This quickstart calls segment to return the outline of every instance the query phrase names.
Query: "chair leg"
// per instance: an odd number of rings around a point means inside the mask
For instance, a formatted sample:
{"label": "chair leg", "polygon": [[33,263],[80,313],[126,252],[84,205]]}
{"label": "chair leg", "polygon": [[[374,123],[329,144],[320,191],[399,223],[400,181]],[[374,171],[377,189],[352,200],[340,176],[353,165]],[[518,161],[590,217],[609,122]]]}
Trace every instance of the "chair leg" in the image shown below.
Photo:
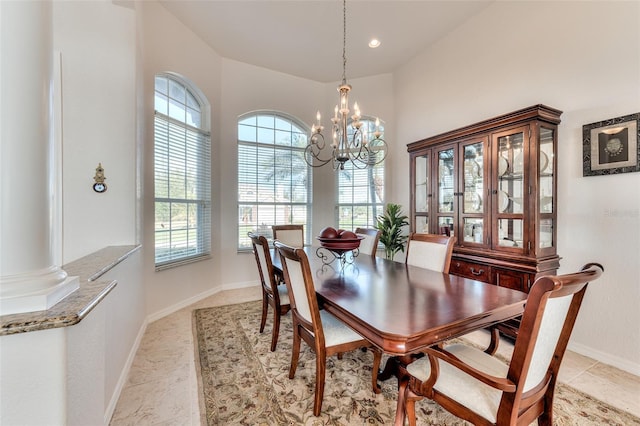
{"label": "chair leg", "polygon": [[408,386],[405,391],[405,403],[406,415],[408,420],[409,426],[416,426],[416,421],[415,404],[416,400],[419,400],[423,398],[414,394]]}
{"label": "chair leg", "polygon": [[264,330],[266,322],[267,316],[268,306],[268,302],[266,294],[264,293],[264,289],[263,289],[262,310],[262,314],[259,332],[262,333]]}
{"label": "chair leg", "polygon": [[491,338],[490,342],[488,346],[484,351],[486,353],[490,355],[495,355],[496,352],[498,348],[500,340],[500,334],[499,330],[495,327],[494,327],[490,329]]}
{"label": "chair leg", "polygon": [[277,343],[279,333],[280,319],[280,310],[278,307],[274,307],[274,318],[273,322],[272,333],[271,352],[275,351]]}
{"label": "chair leg", "polygon": [[408,378],[401,378],[398,382],[398,398],[396,411],[396,415],[394,423],[395,426],[404,426],[405,417],[406,413],[406,399],[405,401],[406,396],[405,392],[407,388],[408,384]]}
{"label": "chair leg", "polygon": [[316,378],[315,391],[314,408],[313,412],[315,417],[320,416],[323,399],[325,381],[326,369],[326,353],[322,347],[321,350],[316,353]]}
{"label": "chair leg", "polygon": [[552,426],[552,422],[550,418],[551,417],[548,417],[546,413],[544,413],[540,415],[537,420],[537,424],[540,426]]}
{"label": "chair leg", "polygon": [[547,391],[547,393],[544,398],[545,407],[543,413],[538,417],[537,422],[539,426],[553,426],[553,396],[554,392]]}
{"label": "chair leg", "polygon": [[291,364],[289,374],[289,379],[293,379],[295,375],[296,370],[299,357],[301,340],[297,324],[296,325],[294,321],[294,328],[292,349],[292,353]]}

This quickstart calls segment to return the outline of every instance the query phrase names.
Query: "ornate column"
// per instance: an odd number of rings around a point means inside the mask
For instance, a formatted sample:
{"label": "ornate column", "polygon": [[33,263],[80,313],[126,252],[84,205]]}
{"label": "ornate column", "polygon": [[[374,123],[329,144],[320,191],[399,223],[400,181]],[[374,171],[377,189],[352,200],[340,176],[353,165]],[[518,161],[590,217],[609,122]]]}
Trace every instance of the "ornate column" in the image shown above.
{"label": "ornate column", "polygon": [[71,279],[54,261],[53,233],[55,181],[53,163],[53,129],[52,106],[53,97],[52,46],[52,4],[48,1],[0,1],[0,315],[48,309],[79,287],[77,278]]}

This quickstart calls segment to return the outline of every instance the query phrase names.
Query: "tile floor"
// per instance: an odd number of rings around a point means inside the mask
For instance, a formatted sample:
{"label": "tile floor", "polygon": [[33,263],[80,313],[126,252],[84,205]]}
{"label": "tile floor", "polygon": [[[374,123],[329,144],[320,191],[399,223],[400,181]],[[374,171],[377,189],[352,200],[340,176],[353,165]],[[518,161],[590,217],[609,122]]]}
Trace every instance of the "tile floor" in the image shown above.
{"label": "tile floor", "polygon": [[[242,289],[222,292],[194,304],[148,325],[135,358],[126,384],[122,391],[111,421],[110,426],[139,425],[200,425],[197,381],[195,371],[191,314],[193,309],[261,299],[260,287]],[[560,373],[559,380],[612,405],[640,417],[640,377],[636,376],[569,351],[565,356]],[[476,343],[488,342],[488,333],[478,332],[471,336]],[[508,352],[512,347],[507,344],[501,344],[501,351]]]}

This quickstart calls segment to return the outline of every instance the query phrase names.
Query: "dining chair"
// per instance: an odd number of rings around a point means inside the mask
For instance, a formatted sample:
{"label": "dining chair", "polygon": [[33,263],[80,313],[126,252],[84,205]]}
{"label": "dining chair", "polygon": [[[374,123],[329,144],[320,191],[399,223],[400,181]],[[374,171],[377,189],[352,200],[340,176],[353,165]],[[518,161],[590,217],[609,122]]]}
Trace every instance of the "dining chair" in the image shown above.
{"label": "dining chair", "polygon": [[273,239],[294,247],[304,247],[304,225],[300,224],[289,224],[287,225],[273,225],[272,228],[273,235]]}
{"label": "dining chair", "polygon": [[[288,378],[293,379],[296,371],[300,352],[301,340],[304,340],[315,353],[316,359],[315,394],[313,413],[316,417],[320,415],[324,391],[327,357],[337,354],[340,359],[342,353],[360,348],[371,347],[370,343],[340,320],[328,312],[319,308],[311,271],[308,259],[303,249],[292,247],[276,241],[275,245],[281,258],[284,272],[285,282],[289,292],[293,324],[293,339],[291,363]],[[381,351],[374,350],[373,384],[377,382],[377,370],[380,365]]]}
{"label": "dining chair", "polygon": [[412,265],[440,272],[449,273],[451,259],[455,238],[436,234],[411,233],[408,240],[407,250],[405,264]]}
{"label": "dining chair", "polygon": [[458,343],[447,346],[434,346],[425,351],[428,356],[400,368],[399,392],[396,416],[396,425],[403,424],[406,415],[410,425],[416,425],[415,402],[425,397],[431,399],[453,414],[476,425],[528,425],[537,419],[539,425],[553,425],[553,401],[558,372],[582,301],[589,283],[599,278],[604,270],[600,264],[589,263],[576,273],[538,278],[530,290],[512,356],[509,362],[505,362],[479,349]]}
{"label": "dining chair", "polygon": [[281,315],[286,314],[290,309],[290,300],[286,286],[278,285],[279,279],[274,270],[267,239],[263,236],[252,233],[247,234],[251,240],[260,278],[262,290],[262,314],[260,326],[260,333],[264,332],[269,304],[273,309],[274,313],[271,346],[270,350],[275,352],[279,333]]}
{"label": "dining chair", "polygon": [[357,227],[355,230],[356,235],[365,237],[360,243],[359,251],[366,254],[370,255],[374,257],[376,256],[379,239],[380,235],[380,231],[376,229],[370,228],[363,228]]}

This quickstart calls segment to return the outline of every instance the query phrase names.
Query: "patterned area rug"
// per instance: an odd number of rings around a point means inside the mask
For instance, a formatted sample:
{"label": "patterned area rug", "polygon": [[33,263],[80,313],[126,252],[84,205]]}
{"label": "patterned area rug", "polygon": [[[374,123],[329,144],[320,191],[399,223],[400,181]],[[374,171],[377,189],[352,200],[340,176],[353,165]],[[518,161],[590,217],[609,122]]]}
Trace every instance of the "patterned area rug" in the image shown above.
{"label": "patterned area rug", "polygon": [[[282,318],[277,349],[273,353],[269,351],[271,337],[272,310],[263,334],[258,333],[262,302],[249,302],[240,304],[194,310],[194,328],[196,347],[196,365],[200,374],[200,400],[202,424],[211,425],[386,425],[394,423],[397,395],[397,380],[391,379],[382,383],[382,393],[377,395],[371,391],[371,377],[372,353],[359,350],[344,354],[342,360],[332,357],[327,361],[325,391],[321,416],[315,418],[312,413],[315,377],[315,354],[302,342],[300,359],[295,378],[290,381],[288,374],[290,364],[292,333],[291,315],[287,314]],[[639,419],[560,383],[557,387],[554,405],[554,425],[640,425]],[[466,423],[451,415],[429,400],[424,399],[416,404],[418,425],[462,425]]]}

